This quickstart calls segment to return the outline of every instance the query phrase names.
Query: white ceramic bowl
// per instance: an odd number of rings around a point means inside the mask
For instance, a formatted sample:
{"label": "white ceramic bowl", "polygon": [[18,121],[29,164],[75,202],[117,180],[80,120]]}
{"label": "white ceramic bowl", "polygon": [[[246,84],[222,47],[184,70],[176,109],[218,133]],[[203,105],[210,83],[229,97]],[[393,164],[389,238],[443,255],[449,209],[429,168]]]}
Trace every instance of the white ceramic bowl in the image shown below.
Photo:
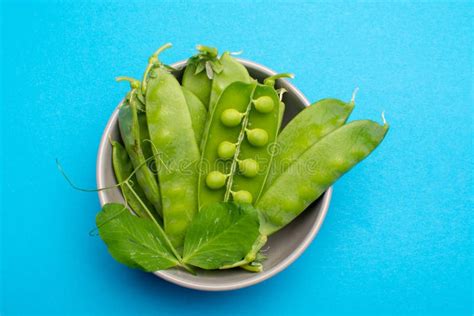
{"label": "white ceramic bowl", "polygon": [[[237,289],[253,285],[263,281],[275,275],[287,267],[299,257],[309,245],[319,231],[328,209],[332,192],[332,186],[315,202],[311,205],[297,218],[285,228],[271,236],[265,248],[267,257],[263,264],[265,270],[260,273],[253,273],[240,269],[210,271],[198,270],[196,275],[192,275],[184,271],[173,269],[155,272],[154,274],[168,281],[184,287],[200,290],[211,291],[221,291]],[[107,187],[116,184],[111,159],[112,149],[108,138],[115,140],[120,138],[118,124],[118,108],[112,114],[103,133],[97,156],[97,188]],[[302,93],[286,80],[279,79],[276,86],[285,88],[288,92],[284,94],[284,100],[286,108],[283,124],[285,124],[290,120],[309,103]],[[263,66],[247,60],[238,59],[248,70],[252,77],[261,81],[265,78],[275,74],[275,72]],[[123,202],[123,198],[119,189],[113,189],[98,192],[101,205],[110,202]],[[178,78],[182,75],[182,69],[186,66],[186,61],[182,61],[171,66],[179,70],[175,73]]]}

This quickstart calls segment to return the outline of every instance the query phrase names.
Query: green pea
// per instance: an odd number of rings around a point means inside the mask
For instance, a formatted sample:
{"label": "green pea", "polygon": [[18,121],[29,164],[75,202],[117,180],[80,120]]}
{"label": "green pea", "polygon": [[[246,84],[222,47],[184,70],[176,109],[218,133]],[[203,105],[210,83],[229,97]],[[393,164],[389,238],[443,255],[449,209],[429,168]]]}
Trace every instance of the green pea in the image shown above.
{"label": "green pea", "polygon": [[274,107],[274,104],[273,99],[267,96],[263,96],[255,100],[254,101],[254,105],[257,110],[258,111],[262,113],[268,113],[272,111]]}
{"label": "green pea", "polygon": [[[197,168],[200,158],[199,150],[192,124],[191,117],[187,103],[181,87],[176,78],[158,61],[147,66],[141,88],[145,91],[146,99],[146,113],[150,136],[155,151],[162,198],[163,210],[164,228],[173,245],[178,248],[182,246],[186,229],[197,211],[197,192],[198,172]],[[176,191],[177,186],[186,191],[177,198]],[[158,50],[156,54],[170,46],[164,46]]]}
{"label": "green pea", "polygon": [[[388,125],[380,125],[372,121],[364,120],[350,123],[337,129],[309,147],[305,152],[300,154],[290,166],[275,179],[271,185],[257,202],[256,206],[262,214],[261,234],[269,235],[277,231],[289,223],[314,201],[333,183],[341,176],[366,157],[381,143],[388,129]],[[297,187],[304,188],[298,191]],[[360,148],[356,152],[354,148]],[[366,153],[362,157],[361,153]]]}
{"label": "green pea", "polygon": [[233,127],[238,126],[241,122],[244,115],[244,114],[234,109],[228,109],[221,113],[221,121],[225,126],[229,127]]}
{"label": "green pea", "polygon": [[253,178],[254,177],[258,174],[259,170],[259,166],[257,162],[253,159],[249,158],[238,162],[239,164],[239,169],[241,173],[245,176],[249,178]]}
{"label": "green pea", "polygon": [[[145,209],[146,206],[152,213],[156,214],[156,211],[153,206],[146,197],[142,189],[139,185],[135,175],[131,177],[130,185],[135,192],[135,193],[125,184],[119,185],[124,198],[127,203],[137,216],[141,217],[148,218],[149,216]],[[126,150],[121,144],[116,141],[112,141],[112,163],[117,182],[120,183],[124,182],[132,173],[134,169]]]}
{"label": "green pea", "polygon": [[252,194],[249,192],[244,190],[240,190],[236,192],[233,192],[232,194],[233,200],[238,203],[247,204],[252,204],[253,200]]}
{"label": "green pea", "polygon": [[233,157],[236,151],[236,145],[237,144],[226,141],[224,141],[219,144],[218,149],[217,148],[219,158],[226,159],[234,158]]}
{"label": "green pea", "polygon": [[296,117],[291,120],[278,136],[278,143],[275,149],[277,151],[272,162],[272,167],[267,180],[265,190],[272,185],[275,179],[297,160],[301,154],[324,137],[344,124],[354,108],[354,102],[352,101],[347,103],[336,99],[323,99],[303,109]]}
{"label": "green pea", "polygon": [[206,179],[206,183],[208,187],[214,190],[222,188],[225,184],[226,180],[226,176],[222,173],[218,171],[212,171],[207,175]]}
{"label": "green pea", "polygon": [[215,73],[213,78],[209,103],[209,112],[212,112],[218,100],[225,88],[234,82],[240,81],[241,82],[250,83],[252,80],[246,68],[241,64],[234,58],[233,58],[229,52],[224,52],[219,60],[223,70],[219,73]]}
{"label": "green pea", "polygon": [[250,144],[259,147],[265,146],[268,142],[268,133],[264,130],[260,128],[254,128],[256,129],[247,130],[247,138]]}
{"label": "green pea", "polygon": [[[238,82],[231,83],[222,93],[210,116],[206,133],[203,138],[201,166],[209,165],[218,167],[213,169],[227,175],[226,185],[217,189],[212,189],[206,184],[207,171],[203,168],[200,173],[199,186],[199,208],[215,202],[228,201],[231,197],[232,192],[244,190],[250,192],[254,202],[262,192],[272,159],[272,152],[269,147],[270,142],[274,142],[277,136],[279,119],[279,108],[275,106],[270,113],[260,113],[253,104],[253,100],[268,96],[278,106],[279,100],[275,90],[271,87],[259,84],[255,81],[250,83]],[[239,116],[243,116],[237,127],[230,128],[222,123],[223,114],[237,112]],[[253,146],[245,137],[248,130],[247,126],[252,126],[257,135],[257,143],[261,146]],[[263,144],[260,129],[265,133],[265,144]]]}

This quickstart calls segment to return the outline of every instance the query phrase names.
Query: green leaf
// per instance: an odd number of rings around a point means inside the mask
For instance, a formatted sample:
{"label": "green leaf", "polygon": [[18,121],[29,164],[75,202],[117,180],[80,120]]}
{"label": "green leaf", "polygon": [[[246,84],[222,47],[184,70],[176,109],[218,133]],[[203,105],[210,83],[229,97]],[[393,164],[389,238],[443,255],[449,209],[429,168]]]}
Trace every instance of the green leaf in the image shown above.
{"label": "green leaf", "polygon": [[204,72],[205,66],[205,62],[201,62],[197,64],[196,69],[194,74],[196,75],[202,72],[203,70]]}
{"label": "green leaf", "polygon": [[199,56],[197,55],[195,56],[193,56],[188,59],[188,65],[193,64],[195,64],[199,62]]}
{"label": "green leaf", "polygon": [[223,70],[223,66],[221,62],[217,59],[210,61],[213,71],[218,74],[222,72]]}
{"label": "green leaf", "polygon": [[185,237],[184,248],[183,262],[205,269],[215,269],[241,261],[251,250],[254,243],[259,235],[259,223],[257,211],[250,205],[240,205],[228,202],[229,203],[217,203],[211,204],[205,207],[196,215],[189,228]]}
{"label": "green leaf", "polygon": [[177,265],[178,261],[172,252],[166,241],[166,237],[162,231],[160,231],[152,221],[132,215],[124,205],[116,203],[110,203],[105,205],[96,218],[96,224],[98,228],[100,236],[107,246],[110,253],[114,259],[132,268],[139,268],[148,272],[167,269]]}
{"label": "green leaf", "polygon": [[206,61],[205,64],[206,74],[208,78],[212,80],[214,76],[214,73],[211,65],[209,61]]}

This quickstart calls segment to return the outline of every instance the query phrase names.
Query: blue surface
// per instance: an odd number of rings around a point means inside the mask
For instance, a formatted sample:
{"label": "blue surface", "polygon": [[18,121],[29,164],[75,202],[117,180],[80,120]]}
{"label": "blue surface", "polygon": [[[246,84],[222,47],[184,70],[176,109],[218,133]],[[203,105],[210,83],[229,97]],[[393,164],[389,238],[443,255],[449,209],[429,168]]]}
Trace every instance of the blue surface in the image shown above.
{"label": "blue surface", "polygon": [[[223,313],[260,315],[321,313],[326,314],[472,314],[472,241],[471,237],[473,194],[472,128],[473,106],[472,79],[472,4],[465,2],[429,4],[389,3],[301,3],[294,5],[261,1],[257,5],[207,2],[198,4],[141,2],[120,4],[89,2],[82,4],[41,2],[16,5],[5,3],[1,9],[2,36],[1,77],[2,184],[1,231],[1,315],[26,314],[193,314],[219,315]],[[140,76],[149,55],[160,45],[170,40],[175,47],[162,55],[168,63],[181,60],[194,53],[195,44],[202,43],[233,51],[244,50],[243,57],[266,65],[278,71],[291,71],[297,75],[293,82],[313,101],[330,96],[348,99],[356,86],[360,87],[354,118],[379,118],[384,109],[391,129],[384,143],[374,154],[337,183],[328,216],[317,238],[300,259],[279,275],[254,287],[227,293],[206,293],[180,288],[150,275],[129,269],[113,261],[100,239],[87,236],[99,207],[97,194],[76,192],[69,187],[56,169],[54,159],[58,157],[71,177],[81,186],[94,187],[96,152],[101,134],[109,116],[127,89],[126,85],[113,82],[116,75]]]}

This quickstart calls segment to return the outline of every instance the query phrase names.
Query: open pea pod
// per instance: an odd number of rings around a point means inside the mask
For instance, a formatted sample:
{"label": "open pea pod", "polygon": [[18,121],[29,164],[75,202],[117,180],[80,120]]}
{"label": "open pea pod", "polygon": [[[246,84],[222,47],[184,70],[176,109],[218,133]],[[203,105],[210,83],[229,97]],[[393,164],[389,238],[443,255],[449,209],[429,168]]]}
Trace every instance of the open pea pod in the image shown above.
{"label": "open pea pod", "polygon": [[199,177],[199,208],[215,202],[226,201],[231,199],[237,202],[251,204],[260,195],[267,176],[272,157],[271,147],[275,142],[278,130],[279,106],[279,99],[274,89],[268,86],[262,85],[254,81],[250,83],[236,82],[229,85],[223,92],[210,117],[207,133],[203,139],[202,156],[200,165],[201,171]]}
{"label": "open pea pod", "polygon": [[277,231],[289,223],[309,206],[313,202],[330,186],[359,162],[368,156],[383,140],[388,130],[388,124],[380,125],[370,120],[361,120],[352,122],[332,132],[301,154],[287,170],[279,175],[258,202],[256,206],[260,213],[260,231],[262,235],[269,235]]}
{"label": "open pea pod", "polygon": [[196,140],[188,107],[180,85],[174,76],[159,62],[157,57],[160,52],[172,45],[165,45],[156,52],[150,59],[142,84],[142,88],[146,96],[146,114],[150,136],[156,156],[162,199],[164,228],[172,243],[177,248],[182,246],[185,233],[197,210],[197,194],[198,172],[197,168],[200,158],[199,149]]}
{"label": "open pea pod", "polygon": [[[234,176],[232,186],[234,192],[248,191],[252,196],[254,202],[258,200],[261,194],[269,172],[273,157],[273,153],[279,129],[279,110],[280,102],[275,90],[271,87],[258,84],[255,89],[253,96],[253,102],[248,115],[248,122],[246,128],[246,135],[241,142],[237,165],[239,170]],[[256,162],[255,170],[253,173],[251,160]]]}
{"label": "open pea pod", "polygon": [[275,148],[275,154],[265,187],[266,189],[270,187],[278,176],[287,170],[306,150],[319,141],[325,136],[341,126],[346,122],[354,107],[354,101],[346,102],[337,99],[327,98],[314,103],[304,109],[292,120],[288,124],[281,132],[278,137],[278,142]]}

